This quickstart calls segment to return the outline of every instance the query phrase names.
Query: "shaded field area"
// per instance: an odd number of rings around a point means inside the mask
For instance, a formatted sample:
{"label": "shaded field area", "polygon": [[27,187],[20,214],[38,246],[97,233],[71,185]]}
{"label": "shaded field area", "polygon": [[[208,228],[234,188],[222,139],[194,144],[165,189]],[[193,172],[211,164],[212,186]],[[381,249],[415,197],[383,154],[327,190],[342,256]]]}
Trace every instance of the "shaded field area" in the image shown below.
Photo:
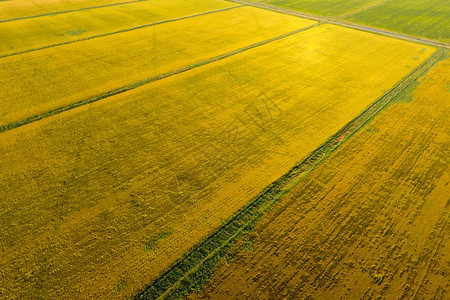
{"label": "shaded field area", "polygon": [[278,178],[381,96],[434,52],[433,48],[331,25],[322,25],[236,55],[147,85],[128,92],[39,121],[2,134],[0,142],[1,168],[0,186],[1,230],[3,234],[1,245],[2,294],[26,298],[71,298],[82,299],[127,297],[141,290],[167,267],[268,185]]}
{"label": "shaded field area", "polygon": [[107,34],[113,32],[162,21],[202,13],[234,6],[236,5],[227,1],[207,0],[192,1],[169,0],[160,2],[150,1],[136,2],[115,6],[110,6],[84,11],[78,11],[57,15],[0,23],[0,34],[2,38],[0,45],[0,57],[6,55],[56,44],[64,43],[90,37]]}
{"label": "shaded field area", "polygon": [[[242,7],[234,9],[153,26],[119,34],[23,54],[0,59],[0,84],[3,88],[0,105],[0,125],[4,125],[91,97],[167,72],[247,46],[314,24],[316,22],[250,7]],[[258,21],[264,18],[264,23]]]}
{"label": "shaded field area", "polygon": [[395,0],[388,1],[380,5],[357,13],[346,18],[347,20],[412,35],[425,37],[445,42],[450,42],[450,3],[446,0]]}
{"label": "shaded field area", "polygon": [[432,67],[425,77],[396,97],[397,102],[349,140],[320,166],[309,174],[260,220],[254,231],[241,238],[225,258],[204,290],[198,294],[191,294],[189,299],[323,299],[329,297],[348,299],[364,299],[383,298],[404,299],[423,298],[446,299],[450,292],[448,277],[450,256],[449,163],[448,150],[450,145],[448,115],[450,111],[448,100],[450,60],[446,59]]}

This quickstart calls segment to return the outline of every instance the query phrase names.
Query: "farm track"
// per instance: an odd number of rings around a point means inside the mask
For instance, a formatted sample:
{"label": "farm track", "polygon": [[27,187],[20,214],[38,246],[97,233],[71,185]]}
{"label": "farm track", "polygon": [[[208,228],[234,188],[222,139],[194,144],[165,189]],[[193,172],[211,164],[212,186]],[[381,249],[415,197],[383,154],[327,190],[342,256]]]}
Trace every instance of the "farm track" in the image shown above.
{"label": "farm track", "polygon": [[201,16],[229,10],[245,6],[246,5],[236,5],[238,6],[228,7],[224,8],[206,12],[185,16],[180,17],[172,19],[160,21],[142,25],[132,27],[111,32],[79,39],[74,40],[55,44],[34,48],[12,53],[7,54],[3,55],[0,55],[0,59],[3,58],[23,54],[40,50],[76,43],[94,39],[127,32],[140,29],[162,24],[173,22],[187,19]]}
{"label": "farm track", "polygon": [[[228,247],[244,232],[251,229],[262,215],[285,195],[305,176],[320,164],[347,140],[369,122],[381,111],[394,101],[398,95],[424,74],[436,63],[446,56],[448,51],[444,49],[439,49],[423,63],[406,76],[390,90],[371,105],[367,109],[337,132],[325,143],[313,152],[304,160],[279,179],[267,187],[256,197],[245,206],[234,214],[225,224],[207,237],[200,243],[195,246],[184,256],[179,259],[140,294],[134,299],[168,299],[179,298],[194,290],[199,290],[208,279],[216,265],[224,256]],[[282,208],[278,214],[282,214]]]}
{"label": "farm track", "polygon": [[149,1],[147,0],[132,0],[134,1],[130,1],[115,3],[107,4],[103,5],[88,7],[75,9],[63,11],[59,11],[55,12],[41,14],[30,16],[16,18],[1,20],[0,19],[0,23],[3,23],[15,21],[27,19],[40,18],[38,17],[52,16],[60,14],[70,13],[74,12],[87,10],[101,8],[115,6],[130,4],[135,3]]}
{"label": "farm track", "polygon": [[224,54],[200,61],[190,65],[170,71],[166,73],[144,79],[139,81],[89,98],[67,105],[54,109],[44,113],[23,119],[6,125],[0,126],[0,133],[8,131],[30,123],[35,122],[54,115],[88,104],[128,91],[135,89],[142,86],[171,76],[177,74],[214,62],[224,59],[259,46],[267,44],[315,27],[322,23],[317,23],[310,26],[295,30],[279,36],[272,38],[247,46],[243,47]]}
{"label": "farm track", "polygon": [[225,0],[227,1],[251,6],[272,11],[314,20],[319,22],[332,24],[373,33],[405,40],[428,45],[450,49],[450,44],[420,37],[417,37],[400,33],[377,28],[370,27],[357,24],[342,20],[338,18],[322,16],[311,14],[267,4],[263,3],[250,2],[246,1],[238,0]]}

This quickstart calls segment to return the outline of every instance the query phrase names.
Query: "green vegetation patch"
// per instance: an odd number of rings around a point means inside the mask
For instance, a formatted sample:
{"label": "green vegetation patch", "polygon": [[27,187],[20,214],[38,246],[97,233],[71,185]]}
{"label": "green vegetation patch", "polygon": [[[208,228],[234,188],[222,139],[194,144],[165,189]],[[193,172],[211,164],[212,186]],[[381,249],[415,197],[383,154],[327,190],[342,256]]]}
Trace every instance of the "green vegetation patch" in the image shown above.
{"label": "green vegetation patch", "polygon": [[77,36],[82,34],[87,31],[85,30],[77,30],[75,31],[66,31],[65,34],[71,36]]}
{"label": "green vegetation patch", "polygon": [[425,37],[446,42],[450,42],[450,2],[447,0],[396,0],[394,1],[388,1],[378,6],[375,6],[346,17],[347,20],[368,25],[412,35]]}

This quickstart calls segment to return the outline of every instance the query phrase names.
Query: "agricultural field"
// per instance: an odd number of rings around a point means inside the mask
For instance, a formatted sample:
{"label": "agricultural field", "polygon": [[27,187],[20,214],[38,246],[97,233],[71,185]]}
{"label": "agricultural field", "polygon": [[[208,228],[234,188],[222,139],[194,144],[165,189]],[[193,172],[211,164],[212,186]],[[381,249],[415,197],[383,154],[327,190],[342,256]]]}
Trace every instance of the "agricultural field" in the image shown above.
{"label": "agricultural field", "polygon": [[67,105],[138,82],[147,78],[168,72],[282,35],[315,24],[316,22],[250,7],[240,7],[233,9],[167,23],[98,38],[3,58],[0,61],[0,86],[4,87],[0,104],[0,126],[24,119],[62,106]]}
{"label": "agricultural field", "polygon": [[2,39],[0,46],[0,56],[6,56],[63,43],[100,36],[127,30],[131,30],[138,26],[143,26],[165,21],[222,9],[237,6],[231,2],[211,0],[188,1],[174,0],[162,1],[143,1],[114,6],[109,6],[88,10],[77,11],[51,16],[47,16],[0,23],[0,35]]}
{"label": "agricultural field", "polygon": [[31,18],[45,14],[55,15],[59,13],[75,10],[87,10],[93,7],[122,5],[124,3],[131,3],[147,1],[152,1],[150,0],[97,0],[93,1],[71,0],[4,0],[0,2],[0,21],[2,22],[8,20],[22,18]]}
{"label": "agricultural field", "polygon": [[265,0],[253,0],[256,2],[262,2],[288,8],[315,14],[331,16],[338,16],[348,12],[380,2],[380,0]]}
{"label": "agricultural field", "polygon": [[322,16],[332,17],[336,21],[348,22],[370,26],[375,28],[387,30],[417,37],[422,37],[447,43],[450,41],[450,3],[446,0],[352,0],[352,1],[340,0],[336,1],[328,0],[250,0],[251,2],[267,4]]}
{"label": "agricultural field", "polygon": [[202,293],[190,295],[189,299],[327,299],[331,294],[333,299],[448,299],[450,295],[450,244],[449,167],[450,129],[448,119],[449,114],[450,58],[435,66],[417,83],[396,97],[397,102],[366,126],[315,170],[310,173],[260,220],[254,231],[247,233],[228,254]]}
{"label": "agricultural field", "polygon": [[288,171],[295,164],[392,87],[434,52],[434,48],[332,25],[320,25],[245,51],[235,55],[45,119],[2,133],[0,141],[1,168],[0,195],[2,216],[0,225],[3,236],[1,243],[2,294],[28,299],[37,294],[43,298],[75,298],[80,299],[128,297],[140,290],[185,252],[222,223],[266,186]]}
{"label": "agricultural field", "polygon": [[[343,298],[408,297],[445,299],[450,289],[444,278],[449,273],[448,188],[448,129],[449,61],[447,57],[446,30],[434,24],[447,10],[438,10],[420,33],[411,26],[397,30],[419,35],[435,34],[441,43],[403,39],[329,20],[358,17],[391,2],[407,4],[406,0],[378,1],[312,1],[260,1],[303,10],[323,15],[317,18],[234,1],[210,0],[95,0],[0,0],[0,299],[171,299],[185,296],[216,299],[303,297],[321,299],[331,292]],[[429,20],[411,12],[419,22]],[[440,6],[436,0],[429,7]]]}
{"label": "agricultural field", "polygon": [[358,12],[347,17],[346,19],[355,22],[386,29],[416,36],[421,36],[445,42],[450,42],[450,3],[446,0],[395,0],[391,1],[386,1],[380,5],[372,7],[369,9]]}

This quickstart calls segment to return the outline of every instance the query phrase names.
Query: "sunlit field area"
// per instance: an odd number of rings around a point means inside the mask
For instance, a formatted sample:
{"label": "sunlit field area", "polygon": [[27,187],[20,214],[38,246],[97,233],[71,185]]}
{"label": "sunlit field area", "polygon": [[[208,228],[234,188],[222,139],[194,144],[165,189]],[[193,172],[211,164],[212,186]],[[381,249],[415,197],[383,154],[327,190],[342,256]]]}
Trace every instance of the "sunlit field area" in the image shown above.
{"label": "sunlit field area", "polygon": [[[370,299],[448,298],[450,291],[448,278],[450,253],[448,155],[450,72],[448,53],[448,4],[432,1],[419,12],[403,15],[400,7],[410,7],[406,0],[380,1],[285,1],[155,0],[121,1],[46,0],[42,1],[13,0],[0,2],[0,299],[330,299]],[[384,16],[381,24],[370,20],[371,16]]]}
{"label": "sunlit field area", "polygon": [[247,234],[239,246],[244,250],[239,252],[238,245],[229,255],[200,298],[216,299],[259,298],[295,298],[299,295],[307,295],[314,299],[324,299],[332,293],[334,298],[355,299],[375,297],[399,299],[424,298],[446,299],[448,295],[448,255],[450,251],[449,212],[449,178],[448,168],[449,124],[447,120],[450,110],[448,94],[450,60],[447,59],[431,69],[420,83],[416,83],[414,89],[400,94],[393,105],[334,154],[321,166],[306,177],[269,213],[262,219],[254,232]]}

